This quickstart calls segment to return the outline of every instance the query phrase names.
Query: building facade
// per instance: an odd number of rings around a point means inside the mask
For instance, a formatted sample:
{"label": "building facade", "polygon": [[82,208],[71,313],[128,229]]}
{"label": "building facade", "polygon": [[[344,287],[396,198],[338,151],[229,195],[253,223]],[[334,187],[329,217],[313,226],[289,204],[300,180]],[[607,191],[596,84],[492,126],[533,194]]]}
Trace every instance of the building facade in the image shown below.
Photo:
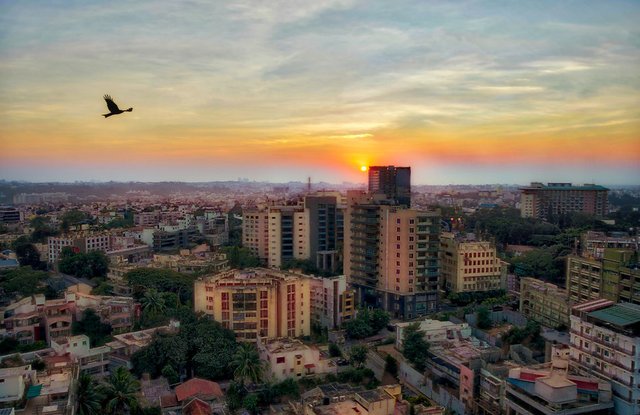
{"label": "building facade", "polygon": [[312,321],[322,327],[326,327],[330,329],[336,329],[340,327],[343,322],[350,320],[355,317],[355,294],[353,290],[347,288],[345,275],[333,277],[310,277],[311,304],[311,311]]}
{"label": "building facade", "polygon": [[506,289],[506,273],[509,266],[497,256],[495,245],[487,241],[478,241],[467,235],[458,235],[444,231],[440,236],[440,256],[441,282],[445,290],[455,293],[463,292],[484,291]]}
{"label": "building facade", "polygon": [[628,415],[640,413],[640,378],[637,374],[640,367],[640,306],[626,303],[617,303],[604,299],[597,299],[573,306],[571,310],[570,347],[570,366],[579,373],[600,378],[611,382],[615,409],[615,414]]}
{"label": "building facade", "polygon": [[307,195],[304,199],[304,206],[309,218],[309,251],[310,259],[315,262],[317,267],[322,270],[330,271],[334,271],[342,266],[342,249],[344,237],[344,207],[339,204],[341,198],[339,194],[317,194],[315,195]]}
{"label": "building facade", "polygon": [[411,175],[411,171],[410,167],[380,166],[370,166],[368,170],[368,192],[375,194],[382,194],[389,199],[394,200],[395,204],[402,205],[406,207],[411,207],[411,184],[410,179]]}
{"label": "building facade", "polygon": [[535,321],[546,327],[555,328],[562,327],[569,328],[569,323],[570,308],[569,297],[567,291],[553,284],[544,282],[534,278],[529,277],[521,278],[520,303],[520,312],[527,318]]}
{"label": "building facade", "polygon": [[238,339],[246,341],[255,341],[259,338],[294,337],[310,335],[311,309],[310,279],[304,275],[262,268],[245,270],[231,270],[197,280],[194,286],[194,311],[207,314],[227,328],[234,330]]}
{"label": "building facade", "polygon": [[548,220],[554,217],[574,212],[581,212],[603,218],[608,212],[608,188],[592,184],[586,184],[582,186],[574,186],[570,183],[549,183],[545,185],[541,183],[535,182],[528,187],[521,188],[521,200],[520,205],[522,217],[530,217]]}
{"label": "building facade", "polygon": [[305,344],[300,340],[288,338],[263,339],[258,338],[257,347],[261,360],[268,362],[267,369],[271,378],[276,381],[280,382],[288,378],[294,378],[294,379],[337,372],[337,365],[317,348]]}

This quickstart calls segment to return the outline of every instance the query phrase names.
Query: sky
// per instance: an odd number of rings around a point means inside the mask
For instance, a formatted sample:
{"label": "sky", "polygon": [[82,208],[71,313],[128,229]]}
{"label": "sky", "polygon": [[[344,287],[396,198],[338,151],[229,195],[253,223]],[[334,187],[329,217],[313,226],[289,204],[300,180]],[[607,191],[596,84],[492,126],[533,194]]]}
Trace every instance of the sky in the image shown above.
{"label": "sky", "polygon": [[[207,181],[243,179],[277,181],[365,182],[361,165],[411,165],[413,184],[525,184],[534,181],[640,185],[640,1],[379,1],[367,0],[261,1],[0,1],[0,179],[36,181],[114,180],[119,181]],[[133,112],[107,118],[103,94],[110,94],[121,108],[133,107]]]}

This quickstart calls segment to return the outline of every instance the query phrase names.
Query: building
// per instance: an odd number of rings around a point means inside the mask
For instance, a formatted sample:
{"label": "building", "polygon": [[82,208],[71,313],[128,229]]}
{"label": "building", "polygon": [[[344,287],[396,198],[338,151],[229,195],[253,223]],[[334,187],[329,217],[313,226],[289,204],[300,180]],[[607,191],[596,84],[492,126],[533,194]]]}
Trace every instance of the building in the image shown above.
{"label": "building", "polygon": [[521,188],[521,217],[530,217],[548,220],[561,215],[576,212],[584,213],[604,218],[608,212],[608,188],[592,184],[586,184],[582,186],[574,186],[570,183],[548,183],[545,187],[542,183],[534,182],[528,187]]}
{"label": "building", "polygon": [[61,252],[64,247],[70,247],[77,252],[86,253],[94,251],[100,251],[107,252],[110,248],[111,239],[109,234],[80,234],[78,235],[73,235],[57,237],[49,237],[48,240],[49,262],[53,263],[58,260]]}
{"label": "building", "polygon": [[[448,340],[459,339],[470,339],[472,330],[468,323],[455,323],[448,321],[442,321],[429,319],[425,319],[419,322],[419,331],[423,332],[425,340],[429,343],[440,343]],[[415,322],[404,322],[395,324],[396,330],[396,342],[395,346],[397,350],[402,350],[404,337],[404,330],[410,325],[415,324]]]}
{"label": "building", "polygon": [[47,341],[54,340],[61,337],[66,337],[71,335],[72,325],[76,312],[75,295],[66,293],[65,298],[61,299],[47,300],[44,304],[40,311],[41,319],[41,324],[44,328]]}
{"label": "building", "polygon": [[358,303],[373,307],[379,307],[391,313],[394,318],[409,319],[425,315],[437,309],[438,299],[439,264],[438,256],[440,223],[440,214],[436,211],[423,211],[392,205],[385,195],[366,194],[361,192],[349,192],[347,213],[345,220],[344,270],[348,282],[355,289]]}
{"label": "building", "polygon": [[589,231],[582,234],[580,241],[581,245],[581,255],[585,257],[590,257],[598,259],[603,259],[605,248],[610,248],[628,250],[638,251],[639,247],[640,241],[638,236],[630,236],[629,234],[622,232],[613,232],[609,235],[604,232]]}
{"label": "building", "polygon": [[568,292],[551,283],[546,283],[537,279],[529,277],[521,278],[520,303],[520,311],[526,318],[534,320],[544,326],[552,328],[564,327],[568,329],[569,325],[570,306]]}
{"label": "building", "polygon": [[324,194],[307,195],[304,199],[304,205],[305,209],[308,213],[309,223],[309,251],[310,259],[315,262],[317,267],[322,270],[330,271],[334,271],[338,269],[342,266],[342,249],[344,238],[344,206],[339,205],[341,198],[339,194],[323,193]]}
{"label": "building", "polygon": [[311,304],[311,311],[312,321],[318,324],[322,327],[326,327],[330,329],[336,329],[340,327],[342,323],[355,317],[356,308],[355,305],[355,294],[353,290],[347,288],[345,275],[333,277],[310,277]]}
{"label": "building", "polygon": [[5,368],[0,368],[0,406],[16,404],[24,398],[25,394],[26,388],[36,382],[36,371],[31,368],[31,365],[24,365],[24,366]]}
{"label": "building", "polygon": [[249,249],[253,255],[259,258],[266,263],[269,253],[269,221],[268,223],[269,215],[266,210],[255,208],[253,209],[245,209],[243,213],[242,232],[243,246]]}
{"label": "building", "polygon": [[85,373],[93,376],[100,377],[108,376],[110,361],[109,356],[112,349],[108,346],[104,346],[91,348],[89,338],[86,334],[59,338],[51,341],[51,348],[59,355],[69,354],[73,362],[78,365],[80,373]]}
{"label": "building", "polygon": [[625,302],[640,304],[640,287],[640,271],[637,251],[624,249],[604,248],[601,259],[571,255],[567,258],[567,288],[571,300],[576,303],[599,298],[603,298],[618,302]]}
{"label": "building", "polygon": [[194,308],[196,312],[203,312],[222,324],[226,328],[232,329],[239,340],[254,341],[258,338],[297,337],[310,334],[311,310],[310,278],[305,275],[264,268],[227,271],[197,280],[194,285]]}
{"label": "building", "polygon": [[21,216],[20,211],[12,207],[0,207],[0,224],[17,223],[21,221]]}
{"label": "building", "polygon": [[81,320],[83,313],[86,309],[93,309],[100,318],[102,322],[108,324],[112,327],[114,334],[132,331],[133,325],[140,313],[140,305],[130,297],[102,296],[88,294],[79,290],[74,286],[69,289],[69,292],[74,292],[76,299],[76,320]]}
{"label": "building", "polygon": [[402,205],[406,207],[411,207],[411,171],[410,167],[380,166],[370,166],[368,170],[368,191],[373,194],[383,194],[387,198],[395,201],[395,204]]}
{"label": "building", "polygon": [[291,377],[295,379],[311,376],[329,374],[336,374],[337,370],[337,366],[334,360],[330,359],[316,347],[310,346],[305,344],[300,340],[289,338],[262,339],[258,338],[257,346],[261,360],[268,362],[268,371],[270,376],[274,381],[279,382]]}
{"label": "building", "polygon": [[497,256],[495,244],[487,241],[478,241],[473,234],[466,235],[443,232],[440,236],[440,279],[446,291],[455,293],[506,289],[506,275],[509,265]]}
{"label": "building", "polygon": [[156,333],[176,333],[179,329],[179,322],[171,320],[168,326],[156,327],[135,332],[131,332],[113,335],[114,340],[106,344],[111,350],[110,358],[112,367],[117,367],[122,366],[132,370],[131,360],[131,356],[136,352],[150,344]]}
{"label": "building", "polygon": [[597,378],[572,375],[567,372],[566,360],[563,366],[557,367],[555,361],[550,365],[545,365],[541,367],[519,367],[510,370],[506,381],[505,396],[506,414],[511,415],[518,415],[589,414],[598,415],[613,414],[614,405],[612,399],[611,385]]}
{"label": "building", "polygon": [[615,414],[628,415],[640,413],[640,387],[637,373],[640,366],[640,306],[635,304],[619,303],[604,299],[597,299],[573,306],[571,310],[570,347],[570,363],[572,368],[582,375],[593,376],[611,382]]}
{"label": "building", "polygon": [[396,405],[401,399],[401,385],[392,385],[382,386],[368,391],[363,388],[353,387],[348,384],[329,383],[321,385],[303,394],[302,401],[303,408],[296,412],[308,415],[391,415],[395,413]]}

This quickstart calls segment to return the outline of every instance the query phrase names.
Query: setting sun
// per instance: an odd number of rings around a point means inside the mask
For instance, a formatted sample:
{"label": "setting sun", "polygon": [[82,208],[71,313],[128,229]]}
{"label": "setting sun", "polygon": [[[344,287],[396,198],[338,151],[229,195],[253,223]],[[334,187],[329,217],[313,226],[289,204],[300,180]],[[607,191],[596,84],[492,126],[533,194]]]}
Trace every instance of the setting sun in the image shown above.
{"label": "setting sun", "polygon": [[366,172],[368,169],[368,167],[364,165],[360,167],[360,170],[364,172]]}

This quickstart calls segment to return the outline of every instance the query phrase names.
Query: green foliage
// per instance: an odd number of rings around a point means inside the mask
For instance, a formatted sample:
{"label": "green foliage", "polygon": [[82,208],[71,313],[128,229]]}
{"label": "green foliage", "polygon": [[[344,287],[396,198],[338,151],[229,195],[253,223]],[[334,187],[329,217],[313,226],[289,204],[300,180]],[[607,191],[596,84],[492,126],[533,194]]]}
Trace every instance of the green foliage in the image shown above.
{"label": "green foliage", "polygon": [[251,383],[257,384],[261,381],[264,371],[264,365],[254,344],[246,343],[241,343],[238,347],[233,357],[232,365],[234,368],[234,378],[239,379],[241,383],[248,381]]}
{"label": "green foliage", "polygon": [[371,379],[375,378],[374,372],[370,369],[365,367],[366,368],[350,368],[340,372],[337,375],[337,380],[342,383],[349,382],[355,384],[368,383]]}
{"label": "green foliage", "polygon": [[18,295],[24,297],[39,293],[43,293],[45,289],[43,283],[49,275],[45,272],[37,270],[33,270],[29,265],[15,269],[0,271],[0,289],[8,296]]}
{"label": "green foliage", "polygon": [[90,279],[96,277],[105,278],[107,273],[109,261],[103,251],[94,251],[87,253],[76,253],[69,247],[64,247],[61,252],[58,264],[59,270],[63,273],[73,275],[80,278],[86,278]]}
{"label": "green foliage", "polygon": [[342,352],[340,348],[337,344],[333,343],[329,343],[328,347],[328,351],[331,357],[340,357],[342,356]]}
{"label": "green foliage", "polygon": [[101,402],[104,398],[98,386],[92,376],[86,373],[81,373],[76,384],[76,391],[75,402],[77,406],[77,415],[98,415],[102,413],[102,407]]}
{"label": "green foliage", "polygon": [[166,364],[168,365],[165,365],[161,372],[162,376],[164,376],[168,381],[170,385],[171,385],[175,384],[179,382],[179,375],[175,369],[170,364]]}
{"label": "green foliage", "polygon": [[392,355],[388,354],[387,354],[385,358],[385,371],[392,375],[392,376],[397,377],[398,371],[398,366],[397,361]]}
{"label": "green foliage", "polygon": [[349,360],[352,366],[356,368],[361,368],[366,361],[367,357],[369,351],[367,345],[355,345],[350,348],[349,354]]}
{"label": "green foliage", "polygon": [[514,268],[516,275],[521,276],[535,277],[546,281],[557,282],[564,276],[565,258],[570,252],[570,248],[560,245],[553,245],[551,246],[538,249],[525,253],[518,257],[513,258],[511,262]]}
{"label": "green foliage", "polygon": [[30,226],[34,229],[31,235],[31,241],[35,243],[45,243],[49,236],[54,236],[58,234],[57,230],[52,227],[50,223],[50,218],[45,216],[37,216],[30,221]]}
{"label": "green foliage", "polygon": [[239,383],[233,380],[229,385],[229,386],[225,395],[225,399],[228,409],[233,412],[238,409],[242,407],[245,390],[243,386]]}
{"label": "green foliage", "polygon": [[104,403],[104,408],[108,414],[126,414],[138,407],[138,399],[137,394],[140,388],[139,382],[123,367],[118,367],[116,371],[112,373],[107,382],[101,385],[100,391],[104,394],[105,398]]}
{"label": "green foliage", "polygon": [[506,297],[506,293],[505,290],[492,290],[488,291],[466,292],[452,293],[447,296],[451,303],[457,306],[465,306],[472,303],[483,303],[494,298],[502,299]]}
{"label": "green foliage", "polygon": [[483,330],[489,329],[492,327],[492,323],[490,317],[489,311],[486,306],[485,308],[484,306],[478,309],[477,314],[477,327]]}
{"label": "green foliage", "polygon": [[388,324],[390,317],[388,313],[380,309],[376,309],[372,311],[366,309],[362,309],[358,311],[356,318],[349,321],[344,324],[345,331],[348,337],[354,339],[360,339],[375,335]]}
{"label": "green foliage", "polygon": [[536,219],[528,218],[521,218],[519,209],[507,208],[495,208],[493,209],[481,209],[467,219],[467,227],[481,233],[486,233],[494,237],[497,243],[502,245],[509,244],[526,245],[531,244],[531,237],[534,235],[557,235],[561,230],[556,226]]}
{"label": "green foliage", "polygon": [[244,408],[252,414],[257,414],[258,410],[258,396],[255,394],[248,394],[243,400],[243,404]]}
{"label": "green foliage", "polygon": [[502,338],[503,345],[525,344],[537,350],[543,350],[544,346],[544,340],[540,333],[541,327],[539,323],[530,320],[524,328],[514,327],[505,335]]}
{"label": "green foliage", "polygon": [[425,367],[428,355],[429,343],[424,338],[424,333],[419,330],[419,323],[415,323],[405,327],[403,334],[403,345],[402,354],[418,371],[423,371]]}
{"label": "green foliage", "polygon": [[88,308],[83,311],[82,319],[78,321],[74,321],[72,325],[72,331],[73,335],[84,334],[88,336],[92,347],[97,347],[105,344],[111,337],[112,328],[110,324],[101,322],[100,318],[93,309]]}
{"label": "green foliage", "polygon": [[115,218],[105,225],[106,229],[121,228],[129,228],[134,226],[134,216],[132,210],[127,210],[124,214],[124,218]]}
{"label": "green foliage", "polygon": [[46,270],[46,263],[40,260],[40,255],[34,245],[30,243],[20,244],[15,247],[16,256],[21,266],[30,266],[34,269],[41,270]]}
{"label": "green foliage", "polygon": [[300,397],[300,388],[298,384],[291,378],[287,378],[281,382],[274,385],[273,387],[276,397],[288,397],[296,399]]}
{"label": "green foliage", "polygon": [[63,232],[67,232],[71,227],[83,223],[90,222],[88,215],[83,212],[74,209],[70,211],[64,213],[61,217],[61,221],[60,228]]}
{"label": "green foliage", "polygon": [[96,288],[92,289],[91,294],[94,295],[110,296],[113,295],[113,286],[107,282],[102,280]]}
{"label": "green foliage", "polygon": [[193,298],[193,289],[194,277],[189,276],[178,272],[166,269],[142,268],[137,268],[125,274],[124,278],[132,289],[133,297],[139,301],[147,290],[154,289],[160,292],[171,292],[177,294],[182,304],[187,304]]}
{"label": "green foliage", "polygon": [[252,254],[248,247],[247,248],[236,246],[228,246],[226,247],[222,247],[222,252],[226,253],[229,264],[232,268],[244,269],[245,268],[258,267],[260,264],[260,259]]}

